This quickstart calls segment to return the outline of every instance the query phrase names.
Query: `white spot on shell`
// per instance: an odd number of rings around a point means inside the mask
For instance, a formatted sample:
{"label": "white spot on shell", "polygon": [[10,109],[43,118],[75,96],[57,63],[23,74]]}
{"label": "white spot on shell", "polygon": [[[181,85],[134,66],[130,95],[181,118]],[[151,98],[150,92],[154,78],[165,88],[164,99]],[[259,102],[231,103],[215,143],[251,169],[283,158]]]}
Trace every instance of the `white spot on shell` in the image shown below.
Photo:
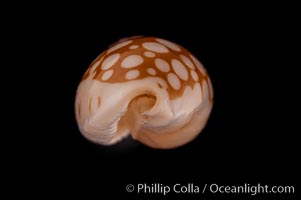
{"label": "white spot on shell", "polygon": [[154,42],[144,42],[142,45],[145,49],[159,53],[168,53],[169,51],[166,47],[158,43]]}
{"label": "white spot on shell", "polygon": [[165,60],[158,58],[155,59],[155,64],[158,69],[163,72],[168,72],[170,69],[170,65]]}
{"label": "white spot on shell", "polygon": [[105,72],[104,73],[102,76],[102,80],[105,81],[109,79],[113,74],[114,70],[113,72],[113,69],[111,69]]}
{"label": "white spot on shell", "polygon": [[114,54],[107,57],[103,62],[101,68],[102,70],[106,70],[113,66],[118,60],[120,58],[120,54],[118,53],[116,54]]}
{"label": "white spot on shell", "polygon": [[110,53],[127,45],[131,43],[133,41],[131,40],[127,40],[129,41],[125,41],[117,44],[110,48],[107,52],[108,53]]}
{"label": "white spot on shell", "polygon": [[182,60],[189,68],[194,69],[195,69],[195,68],[192,62],[188,57],[184,55],[180,55],[180,57]]}
{"label": "white spot on shell", "polygon": [[121,66],[121,67],[126,68],[132,68],[137,66],[141,64],[142,62],[143,64],[143,58],[141,56],[137,55],[131,55],[127,57],[122,61]]}
{"label": "white spot on shell", "polygon": [[131,49],[136,49],[140,46],[136,45],[132,45],[128,48]]}
{"label": "white spot on shell", "polygon": [[169,73],[167,77],[169,83],[172,87],[173,88],[176,90],[179,90],[181,86],[181,83],[178,77],[173,73]]}
{"label": "white spot on shell", "polygon": [[138,70],[130,70],[132,71],[128,71],[125,76],[125,78],[129,80],[134,79],[138,77],[140,73]]}
{"label": "white spot on shell", "polygon": [[162,39],[156,39],[157,41],[171,49],[175,51],[179,51],[177,52],[181,51],[181,50],[177,44],[176,46],[176,44],[166,40]]}
{"label": "white spot on shell", "polygon": [[194,63],[200,71],[204,77],[206,75],[206,71],[204,67],[200,62],[198,59],[197,59],[192,55],[190,55],[190,56]]}
{"label": "white spot on shell", "polygon": [[91,68],[91,70],[89,71],[93,72],[94,72],[94,71],[99,65],[102,61],[104,57],[102,56],[99,60],[95,62]]}
{"label": "white spot on shell", "polygon": [[187,81],[188,79],[188,73],[186,68],[179,60],[175,59],[174,59],[171,61],[173,69],[178,76],[183,80]]}
{"label": "white spot on shell", "polygon": [[155,57],[155,53],[149,51],[145,51],[147,52],[144,52],[144,54],[146,57],[150,57],[151,58]]}
{"label": "white spot on shell", "polygon": [[209,100],[209,90],[208,85],[206,80],[203,80],[202,85],[203,98],[208,98]]}
{"label": "white spot on shell", "polygon": [[201,86],[199,82],[198,82],[196,83],[195,84],[193,89],[195,93],[196,95],[197,93],[198,98],[195,99],[199,99],[201,102],[200,103],[204,102],[203,101],[203,94]]}
{"label": "white spot on shell", "polygon": [[147,72],[152,75],[156,75],[156,73],[155,69],[151,68],[149,68],[148,67]]}
{"label": "white spot on shell", "polygon": [[198,77],[197,73],[193,70],[190,71],[192,77],[194,81],[198,81]]}

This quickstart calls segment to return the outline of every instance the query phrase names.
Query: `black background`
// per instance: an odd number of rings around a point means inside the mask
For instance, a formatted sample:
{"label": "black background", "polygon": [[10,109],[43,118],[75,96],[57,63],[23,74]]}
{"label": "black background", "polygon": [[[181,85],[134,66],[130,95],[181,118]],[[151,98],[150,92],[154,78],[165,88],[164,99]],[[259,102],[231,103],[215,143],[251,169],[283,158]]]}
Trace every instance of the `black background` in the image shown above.
{"label": "black background", "polygon": [[[83,14],[75,12],[70,16],[45,20],[42,24],[34,22],[34,31],[22,30],[21,40],[35,49],[34,53],[30,53],[34,61],[32,69],[21,70],[20,76],[28,72],[35,78],[27,82],[33,90],[26,93],[35,97],[33,101],[25,97],[28,113],[37,110],[36,118],[28,117],[30,122],[26,124],[30,131],[29,136],[21,134],[20,147],[14,158],[22,167],[16,167],[22,184],[28,185],[31,189],[25,192],[38,192],[55,197],[85,195],[100,197],[107,195],[122,195],[126,198],[143,198],[147,195],[128,194],[125,189],[126,184],[149,183],[161,183],[166,185],[193,183],[200,185],[214,183],[232,185],[251,184],[296,185],[298,167],[297,136],[301,129],[297,127],[299,119],[296,94],[300,91],[296,70],[298,66],[294,59],[296,54],[295,25],[293,21],[294,17],[283,18],[282,14],[276,11],[263,16],[266,10],[247,13],[243,10],[237,13],[210,13],[205,17],[198,16],[198,12],[193,16],[164,17],[163,19],[148,19],[143,23],[136,20],[135,15],[110,20],[101,16],[83,18]],[[154,150],[129,140],[124,143],[111,147],[98,146],[89,142],[82,137],[76,125],[74,113],[74,104],[76,89],[84,72],[92,61],[111,44],[122,38],[137,35],[161,37],[179,44],[191,51],[205,66],[211,78],[215,94],[214,106],[206,128],[194,141],[182,147],[171,150]],[[201,195],[180,195],[176,198],[201,198]],[[34,76],[37,72],[42,76]],[[125,147],[131,142],[130,148]],[[160,199],[161,195],[155,195]]]}

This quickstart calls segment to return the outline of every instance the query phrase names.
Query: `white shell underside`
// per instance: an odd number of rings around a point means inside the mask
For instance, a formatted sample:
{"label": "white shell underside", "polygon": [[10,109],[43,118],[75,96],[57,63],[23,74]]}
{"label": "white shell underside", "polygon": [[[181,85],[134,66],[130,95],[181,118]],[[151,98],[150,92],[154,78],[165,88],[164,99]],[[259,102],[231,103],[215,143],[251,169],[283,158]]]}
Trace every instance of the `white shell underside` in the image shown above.
{"label": "white shell underside", "polygon": [[[90,77],[80,83],[77,93],[76,102],[76,117],[80,130],[86,138],[96,143],[107,145],[113,144],[130,134],[135,138],[142,138],[151,136],[159,139],[149,140],[147,145],[157,148],[171,148],[179,146],[190,141],[197,136],[200,131],[205,125],[212,106],[209,100],[208,84],[205,80],[201,83],[196,82],[193,87],[186,86],[183,96],[170,101],[169,95],[166,89],[168,86],[164,80],[158,77],[150,77],[140,80],[134,80],[122,83],[105,83],[95,80]],[[129,121],[124,127],[120,128],[121,119],[127,114],[131,101],[140,95],[149,95],[155,97],[155,103],[150,109],[134,117],[136,121],[134,126],[126,126],[133,123],[130,118],[125,119]],[[99,101],[101,93],[101,105]],[[158,83],[163,86],[159,88]],[[134,115],[136,113],[129,113]]]}

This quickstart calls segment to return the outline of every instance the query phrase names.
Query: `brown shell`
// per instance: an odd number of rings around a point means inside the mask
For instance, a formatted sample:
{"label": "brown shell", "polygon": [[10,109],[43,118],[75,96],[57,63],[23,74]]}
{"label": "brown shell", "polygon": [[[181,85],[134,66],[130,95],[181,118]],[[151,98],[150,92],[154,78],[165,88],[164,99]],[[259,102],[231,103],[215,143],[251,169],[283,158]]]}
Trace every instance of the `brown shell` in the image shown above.
{"label": "brown shell", "polygon": [[[95,80],[102,82],[113,83],[129,82],[128,81],[143,79],[147,77],[159,77],[168,83],[168,87],[164,89],[166,89],[170,97],[170,99],[174,99],[183,95],[183,93],[186,87],[189,86],[193,88],[196,82],[202,83],[203,79],[208,83],[206,84],[210,86],[208,74],[203,70],[205,74],[202,73],[198,65],[193,58],[193,55],[184,48],[178,45],[176,45],[181,51],[177,51],[161,43],[155,37],[135,37],[131,38],[124,39],[116,43],[110,48],[97,57],[92,63],[84,75],[82,80],[84,80],[90,76]],[[188,79],[184,80],[178,77],[180,81],[181,85],[179,89],[174,89],[171,85],[167,78],[168,73],[173,73],[177,75],[171,64],[174,59],[180,62],[186,69],[188,73]],[[137,55],[143,57],[143,62],[137,66],[132,68],[126,68],[120,66],[124,59],[132,55]],[[164,46],[169,51],[160,53],[147,49],[142,45],[146,42],[152,42],[157,43]],[[103,70],[101,67],[103,63],[108,57],[118,53],[120,54],[119,58],[109,69]],[[170,67],[168,72],[164,72],[159,70],[156,66],[155,61],[156,57],[162,59],[168,63]],[[139,70],[139,76],[134,79],[128,80],[125,76],[127,72],[133,70]],[[187,56],[195,68],[193,69],[186,64],[184,60],[182,60],[181,55]],[[102,79],[103,75],[109,70],[113,70],[113,74],[106,80]],[[156,74],[152,75],[146,71],[148,68],[152,68],[156,70]],[[155,57],[148,57],[144,54],[147,52],[151,52],[155,54]],[[195,72],[197,76],[197,80],[194,80],[191,75],[191,71]],[[212,102],[213,95],[214,94],[210,94],[210,99]],[[127,44],[121,47],[117,49],[117,47],[123,44]],[[158,85],[161,89],[164,86]],[[97,66],[93,66],[98,62]],[[134,49],[129,47],[135,47]]]}

